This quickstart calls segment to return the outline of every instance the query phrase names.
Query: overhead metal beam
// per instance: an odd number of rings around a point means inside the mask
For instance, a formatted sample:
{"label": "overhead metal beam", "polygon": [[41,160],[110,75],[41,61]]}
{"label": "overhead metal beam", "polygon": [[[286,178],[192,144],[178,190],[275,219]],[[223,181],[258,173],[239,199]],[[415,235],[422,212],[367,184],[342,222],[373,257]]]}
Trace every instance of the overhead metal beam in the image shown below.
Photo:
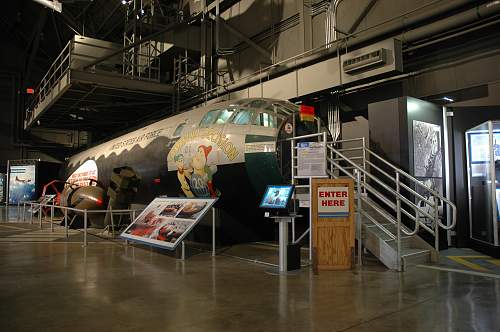
{"label": "overhead metal beam", "polygon": [[59,51],[62,50],[62,42],[61,35],[60,35],[56,20],[53,12],[51,12],[51,16],[52,24],[54,28],[56,35],[56,40],[58,44],[59,48]]}
{"label": "overhead metal beam", "polygon": [[362,21],[370,11],[373,7],[377,1],[378,0],[371,0],[363,10],[361,13],[352,25],[350,29],[348,30],[348,34],[352,34],[358,28]]}
{"label": "overhead metal beam", "polygon": [[227,30],[244,41],[255,49],[260,53],[266,57],[271,58],[272,54],[268,51],[256,43],[248,37],[235,28],[233,27],[222,18],[220,16],[216,16],[212,14],[209,14],[210,18],[217,21],[223,25]]}
{"label": "overhead metal beam", "polygon": [[32,65],[34,62],[35,57],[38,52],[39,44],[40,40],[41,32],[45,24],[47,15],[47,10],[43,10],[39,17],[36,25],[34,29],[34,32],[35,36],[32,45],[30,55],[28,61],[26,65],[25,76],[25,82],[29,81],[31,73]]}
{"label": "overhead metal beam", "polygon": [[167,32],[176,26],[179,26],[179,23],[173,22],[175,23],[171,23],[164,28],[141,39],[125,47],[93,61],[84,67],[85,70],[99,63],[120,54],[137,46],[145,42],[146,41],[155,40],[153,39]]}
{"label": "overhead metal beam", "polygon": [[32,0],[48,8],[56,11],[60,13],[62,12],[62,3],[57,0]]}
{"label": "overhead metal beam", "polygon": [[97,29],[96,29],[95,33],[97,37],[97,35],[109,20],[122,5],[122,4],[119,0],[113,9],[106,17],[101,23]]}

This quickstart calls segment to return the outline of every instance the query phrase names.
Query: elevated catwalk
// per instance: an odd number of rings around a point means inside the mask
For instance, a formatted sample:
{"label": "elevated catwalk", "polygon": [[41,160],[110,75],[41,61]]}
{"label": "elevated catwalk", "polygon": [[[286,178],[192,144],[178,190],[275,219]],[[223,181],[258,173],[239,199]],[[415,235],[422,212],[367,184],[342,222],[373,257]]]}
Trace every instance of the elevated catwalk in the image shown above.
{"label": "elevated catwalk", "polygon": [[[90,63],[98,59],[115,54],[121,49],[121,45],[82,36],[75,36],[66,46],[54,62],[36,89],[32,102],[26,113],[24,128],[28,129],[36,125],[40,125],[44,127],[59,128],[78,127],[79,120],[87,126],[94,128],[107,124],[111,121],[125,121],[129,118],[143,118],[159,107],[170,103],[174,88],[170,85],[160,83],[159,78],[160,68],[158,56],[160,52],[147,50],[141,58],[135,61],[133,71],[123,69],[132,67],[126,61],[122,53],[111,57],[89,68]],[[129,107],[125,115],[123,109]]]}

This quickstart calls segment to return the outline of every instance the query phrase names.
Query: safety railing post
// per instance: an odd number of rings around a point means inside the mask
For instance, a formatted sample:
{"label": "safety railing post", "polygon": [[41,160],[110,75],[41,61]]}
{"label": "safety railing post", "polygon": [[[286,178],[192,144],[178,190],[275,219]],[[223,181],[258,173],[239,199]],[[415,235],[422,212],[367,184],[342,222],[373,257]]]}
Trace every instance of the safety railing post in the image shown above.
{"label": "safety railing post", "polygon": [[34,204],[30,203],[30,224],[33,224],[33,214],[34,216],[33,209],[33,205]]}
{"label": "safety railing post", "polygon": [[215,208],[212,207],[212,256],[213,258],[216,254],[216,247],[215,243],[216,239],[216,212]]}
{"label": "safety railing post", "polygon": [[362,203],[361,196],[362,192],[361,173],[359,170],[355,169],[357,186],[357,196],[356,194],[357,201],[357,205],[356,224],[358,236],[358,265],[361,266],[362,264],[362,213],[361,215],[362,207]]}
{"label": "safety railing post", "polygon": [[22,222],[25,222],[25,218],[26,206],[26,202],[23,202],[22,218]]}
{"label": "safety railing post", "polygon": [[185,243],[186,242],[182,241],[181,246],[181,260],[183,260],[184,262],[185,258]]}
{"label": "safety railing post", "polygon": [[87,245],[87,227],[88,217],[87,210],[84,210],[84,234],[83,247],[86,247]]}
{"label": "safety railing post", "polygon": [[398,271],[402,271],[401,252],[401,209],[400,188],[400,181],[399,172],[396,172],[396,205],[397,227],[397,263]]}
{"label": "safety railing post", "polygon": [[363,176],[363,193],[365,194],[367,193],[366,184],[366,171],[367,173],[366,164],[366,141],[364,135],[362,138],[362,153],[363,165],[363,169],[365,172]]}
{"label": "safety railing post", "polygon": [[64,212],[64,217],[65,233],[65,237],[67,238],[69,237],[68,230],[68,223],[67,221],[68,217],[67,213],[67,209],[65,207]]}
{"label": "safety railing post", "polygon": [[39,209],[38,210],[38,216],[40,229],[42,229],[42,210],[41,205],[38,204]]}
{"label": "safety railing post", "polygon": [[52,203],[51,208],[50,224],[51,233],[52,231],[53,233],[53,226],[54,210],[54,206]]}
{"label": "safety railing post", "polygon": [[433,196],[434,200],[434,226],[435,246],[436,254],[439,253],[439,209],[438,198],[437,196]]}

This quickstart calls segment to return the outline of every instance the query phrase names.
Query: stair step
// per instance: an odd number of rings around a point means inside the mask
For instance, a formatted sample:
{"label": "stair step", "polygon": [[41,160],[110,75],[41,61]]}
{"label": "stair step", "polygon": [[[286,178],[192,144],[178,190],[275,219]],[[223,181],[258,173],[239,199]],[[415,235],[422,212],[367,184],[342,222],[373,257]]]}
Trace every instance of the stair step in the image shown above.
{"label": "stair step", "polygon": [[405,269],[407,268],[405,267],[421,264],[430,263],[432,259],[431,255],[431,251],[426,249],[412,249],[404,254],[402,254],[401,260],[402,258],[402,263]]}

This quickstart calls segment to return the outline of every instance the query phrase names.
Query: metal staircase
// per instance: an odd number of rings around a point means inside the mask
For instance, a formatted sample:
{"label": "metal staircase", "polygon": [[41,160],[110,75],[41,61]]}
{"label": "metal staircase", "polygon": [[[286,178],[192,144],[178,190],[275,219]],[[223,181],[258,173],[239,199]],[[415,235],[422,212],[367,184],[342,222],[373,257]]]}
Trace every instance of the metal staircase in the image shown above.
{"label": "metal staircase", "polygon": [[[356,236],[358,240],[358,258],[361,263],[362,246],[368,250],[389,268],[401,271],[411,265],[437,261],[439,254],[439,231],[453,229],[456,223],[456,206],[450,201],[437,192],[429,188],[417,179],[366,147],[364,138],[333,141],[327,141],[325,133],[291,138],[292,162],[292,180],[298,188],[310,188],[310,178],[309,185],[303,183],[304,179],[297,176],[296,155],[296,143],[307,140],[324,143],[327,162],[327,175],[331,178],[348,177],[354,179],[356,196],[356,213],[357,231]],[[442,223],[448,214],[449,224]]]}

